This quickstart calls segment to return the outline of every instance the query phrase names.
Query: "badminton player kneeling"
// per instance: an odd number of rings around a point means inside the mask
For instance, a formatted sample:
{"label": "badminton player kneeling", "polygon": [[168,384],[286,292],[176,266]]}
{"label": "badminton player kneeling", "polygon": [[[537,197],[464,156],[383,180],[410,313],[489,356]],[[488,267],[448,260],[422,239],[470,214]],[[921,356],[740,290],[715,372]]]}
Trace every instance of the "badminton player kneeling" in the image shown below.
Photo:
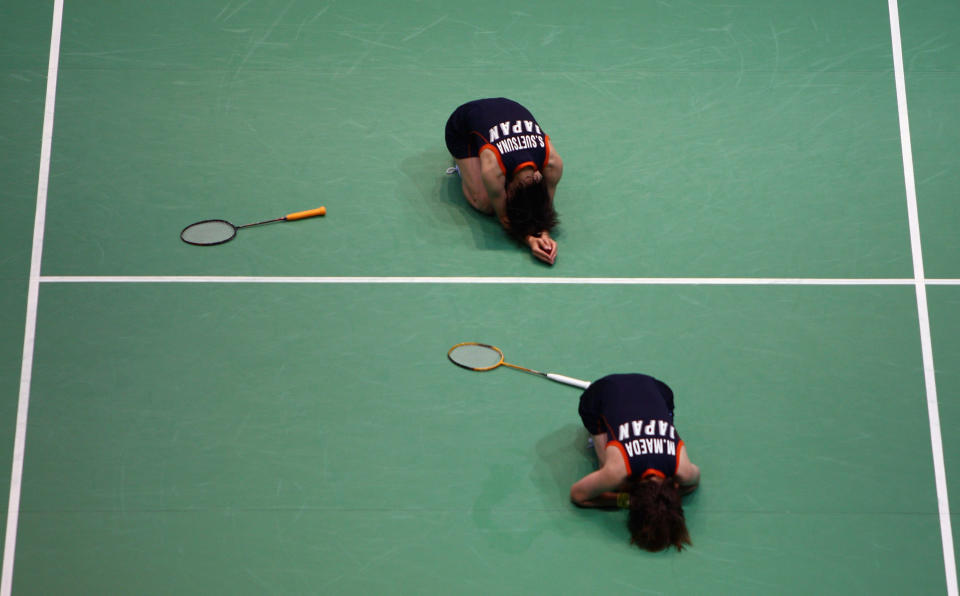
{"label": "badminton player kneeling", "polygon": [[598,469],[579,480],[571,488],[571,500],[581,507],[617,507],[629,509],[627,525],[631,535],[631,543],[649,551],[660,551],[674,546],[679,550],[691,543],[682,508],[681,497],[695,490],[699,483],[700,471],[689,459],[686,448],[673,424],[674,401],[671,389],[661,381],[643,374],[617,374],[604,377],[592,383],[580,398],[579,413],[584,425],[591,434],[598,459]]}
{"label": "badminton player kneeling", "polygon": [[455,159],[456,167],[449,170],[459,172],[465,197],[474,208],[486,214],[494,214],[508,233],[531,251],[537,259],[552,265],[557,257],[557,245],[550,235],[550,231],[557,223],[557,215],[553,206],[553,197],[563,169],[562,161],[545,133],[528,110],[517,102],[504,98],[491,98],[471,101],[458,107],[448,119],[445,130],[446,146]]}

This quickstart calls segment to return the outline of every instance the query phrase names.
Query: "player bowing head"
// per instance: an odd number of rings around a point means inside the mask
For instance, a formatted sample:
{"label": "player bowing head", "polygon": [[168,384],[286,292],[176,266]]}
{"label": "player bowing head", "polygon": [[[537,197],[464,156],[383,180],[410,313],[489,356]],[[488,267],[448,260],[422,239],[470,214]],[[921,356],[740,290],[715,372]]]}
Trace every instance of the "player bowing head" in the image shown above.
{"label": "player bowing head", "polygon": [[666,479],[656,476],[651,476],[641,479],[631,476],[627,480],[625,490],[627,496],[624,505],[629,509],[627,525],[631,536],[631,543],[649,551],[654,552],[676,547],[678,551],[691,543],[685,520],[681,499],[681,489],[676,479]]}
{"label": "player bowing head", "polygon": [[549,232],[559,223],[545,179],[539,171],[530,166],[517,173],[508,185],[506,191],[506,229],[511,236],[522,243],[529,237],[540,237],[544,231]]}
{"label": "player bowing head", "polygon": [[629,508],[627,524],[632,544],[649,551],[658,551],[674,547],[680,550],[691,543],[682,507],[681,497],[695,490],[699,483],[700,471],[690,460],[684,443],[674,425],[674,400],[672,390],[664,383],[650,376],[639,374],[619,374],[604,377],[595,382],[581,395],[579,413],[583,424],[591,434],[598,461],[598,469],[575,482],[570,491],[571,500],[580,507]]}
{"label": "player bowing head", "polygon": [[562,175],[563,164],[549,138],[529,111],[519,103],[505,98],[491,98],[471,101],[458,107],[448,119],[445,130],[446,145],[456,163],[456,170],[460,175],[464,196],[474,208],[486,214],[495,215],[508,233],[530,249],[533,256],[552,265],[557,257],[557,245],[549,233],[558,222],[553,202],[556,187]]}

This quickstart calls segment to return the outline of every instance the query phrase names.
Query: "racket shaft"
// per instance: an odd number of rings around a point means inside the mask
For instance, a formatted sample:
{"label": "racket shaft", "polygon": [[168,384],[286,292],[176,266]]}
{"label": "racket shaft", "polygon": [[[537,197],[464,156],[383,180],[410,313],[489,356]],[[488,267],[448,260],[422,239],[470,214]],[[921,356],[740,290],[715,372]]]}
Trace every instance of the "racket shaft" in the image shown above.
{"label": "racket shaft", "polygon": [[284,218],[277,218],[275,219],[267,220],[239,226],[235,226],[237,230],[244,228],[261,225],[275,222],[284,221]]}
{"label": "racket shaft", "polygon": [[582,389],[587,389],[591,383],[586,381],[554,373],[546,373],[546,377],[551,380],[561,383],[581,388]]}
{"label": "racket shaft", "polygon": [[315,209],[297,212],[286,215],[284,219],[289,221],[325,215],[326,211],[326,207],[322,206]]}
{"label": "racket shaft", "polygon": [[547,378],[556,382],[569,385],[583,389],[590,387],[590,382],[559,374],[553,373],[547,373],[505,362],[503,362],[502,365],[512,368],[543,377]]}
{"label": "racket shaft", "polygon": [[546,376],[546,373],[532,369],[517,365],[505,362],[502,362],[502,365],[505,366],[532,374],[542,376]]}

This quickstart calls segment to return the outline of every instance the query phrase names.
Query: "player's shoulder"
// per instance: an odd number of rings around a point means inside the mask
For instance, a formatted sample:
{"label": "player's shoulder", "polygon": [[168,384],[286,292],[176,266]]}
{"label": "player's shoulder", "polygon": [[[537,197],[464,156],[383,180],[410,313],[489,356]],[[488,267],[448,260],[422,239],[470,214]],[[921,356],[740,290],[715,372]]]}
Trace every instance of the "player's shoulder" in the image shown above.
{"label": "player's shoulder", "polygon": [[685,443],[681,445],[678,455],[678,461],[676,475],[677,480],[682,484],[688,484],[699,482],[700,472],[699,467],[690,460]]}
{"label": "player's shoulder", "polygon": [[498,156],[495,148],[489,144],[484,144],[479,151],[479,157],[482,165],[491,164],[498,164]]}
{"label": "player's shoulder", "polygon": [[549,135],[545,135],[546,137],[546,145],[551,155],[551,159],[556,158],[559,160],[559,155],[554,144],[553,144],[552,140]]}
{"label": "player's shoulder", "polygon": [[622,445],[617,441],[608,441],[606,448],[607,453],[604,464],[600,469],[602,472],[603,477],[609,488],[615,487],[625,480],[628,476],[626,458]]}
{"label": "player's shoulder", "polygon": [[563,161],[559,154],[550,146],[547,161],[544,167],[544,176],[549,180],[557,181],[562,177],[563,169]]}
{"label": "player's shoulder", "polygon": [[500,165],[499,158],[495,150],[489,146],[484,146],[479,153],[481,173],[484,177],[499,177],[504,175]]}

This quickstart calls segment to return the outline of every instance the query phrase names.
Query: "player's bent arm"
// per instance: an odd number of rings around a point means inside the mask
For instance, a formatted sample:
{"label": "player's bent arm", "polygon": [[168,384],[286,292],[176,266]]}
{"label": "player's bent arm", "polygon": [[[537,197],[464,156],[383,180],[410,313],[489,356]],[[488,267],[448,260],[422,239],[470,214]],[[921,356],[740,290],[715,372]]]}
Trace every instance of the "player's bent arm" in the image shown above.
{"label": "player's bent arm", "polygon": [[583,477],[572,486],[570,492],[571,501],[575,504],[582,507],[603,507],[616,506],[616,490],[622,482],[623,478],[617,478],[610,467],[605,466]]}
{"label": "player's bent arm", "polygon": [[700,472],[699,467],[691,462],[687,453],[685,444],[680,450],[678,467],[677,472],[675,477],[680,486],[680,490],[682,495],[688,494],[694,491],[698,487],[700,480]]}
{"label": "player's bent arm", "polygon": [[500,168],[497,158],[490,149],[480,151],[481,176],[486,192],[495,214],[503,227],[507,230],[509,223],[506,214],[506,176]]}
{"label": "player's bent arm", "polygon": [[573,501],[574,505],[581,508],[616,509],[614,508],[619,508],[618,501],[619,492],[606,491],[588,501],[582,502]]}
{"label": "player's bent arm", "polygon": [[544,168],[543,176],[546,183],[548,194],[552,201],[556,188],[562,176],[563,170],[563,162],[561,158],[554,148],[549,139],[547,143],[549,154],[548,161]]}

